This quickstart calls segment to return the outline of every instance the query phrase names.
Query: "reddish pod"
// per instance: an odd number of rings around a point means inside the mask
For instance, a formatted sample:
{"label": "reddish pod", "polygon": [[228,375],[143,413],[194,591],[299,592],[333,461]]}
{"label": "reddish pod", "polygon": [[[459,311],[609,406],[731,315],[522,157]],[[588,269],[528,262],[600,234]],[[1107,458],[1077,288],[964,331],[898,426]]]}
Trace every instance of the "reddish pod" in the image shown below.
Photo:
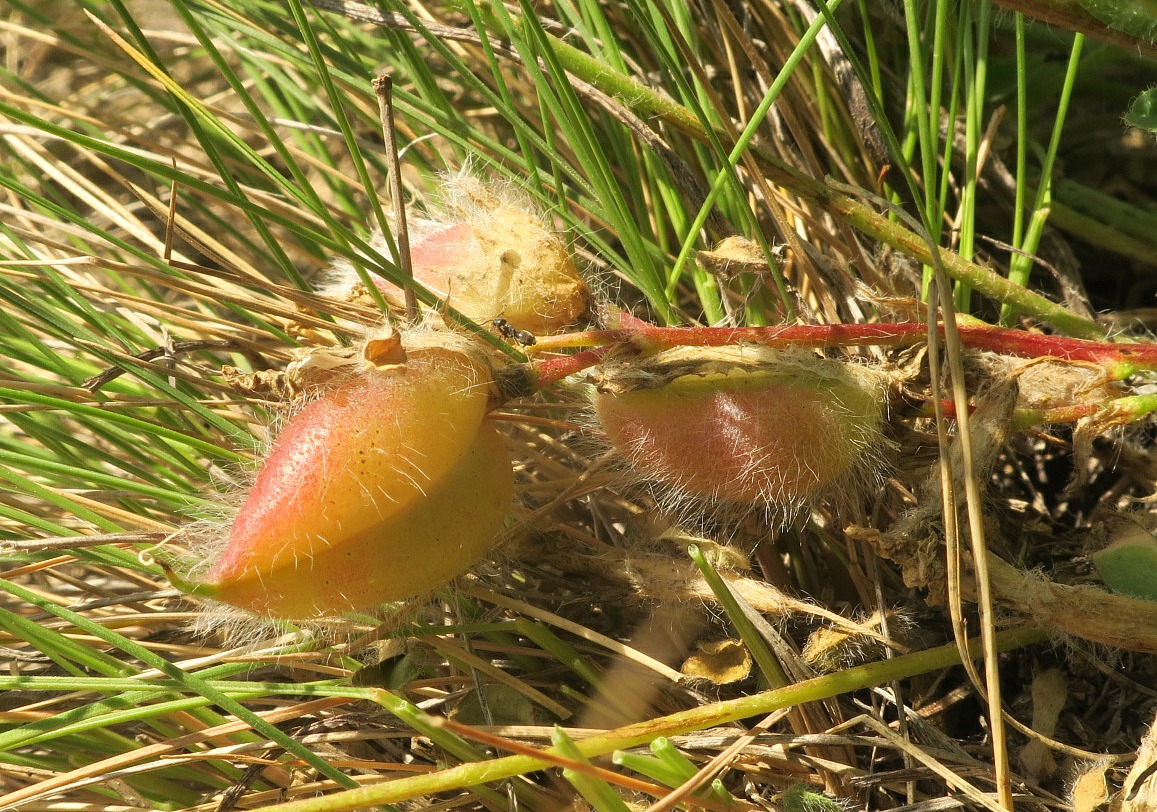
{"label": "reddish pod", "polygon": [[635,471],[667,488],[676,498],[687,497],[718,504],[769,507],[786,518],[842,482],[852,485],[876,464],[868,453],[880,447],[885,393],[883,377],[871,370],[799,353],[786,353],[766,348],[744,346],[707,349],[693,348],[667,351],[648,361],[607,370],[597,382],[593,406],[610,441]]}
{"label": "reddish pod", "polygon": [[470,351],[434,345],[410,350],[401,364],[372,365],[340,382],[297,412],[280,432],[232,526],[227,542],[196,591],[258,614],[297,619],[368,609],[421,594],[451,581],[485,552],[507,513],[513,489],[512,465],[499,436],[485,420],[493,385],[488,366]]}

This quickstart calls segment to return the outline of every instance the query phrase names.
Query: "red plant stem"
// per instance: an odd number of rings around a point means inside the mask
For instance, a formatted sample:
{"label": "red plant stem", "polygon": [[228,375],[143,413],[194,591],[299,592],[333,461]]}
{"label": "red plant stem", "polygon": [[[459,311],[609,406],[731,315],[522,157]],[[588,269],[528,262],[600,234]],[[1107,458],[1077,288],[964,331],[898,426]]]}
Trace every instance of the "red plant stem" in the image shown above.
{"label": "red plant stem", "polygon": [[[562,358],[547,359],[535,363],[538,385],[543,386],[603,362],[613,351],[645,355],[680,346],[724,346],[747,342],[773,347],[797,347],[820,348],[860,345],[889,346],[913,346],[927,338],[927,325],[913,322],[901,323],[810,325],[794,325],[763,327],[663,327],[648,324],[632,318],[626,327],[541,338],[538,349],[584,346],[598,348]],[[970,319],[963,319],[957,324],[960,338],[965,347],[1025,358],[1048,358],[1100,366],[1108,378],[1120,380],[1140,370],[1157,370],[1157,344],[1132,344],[1105,342],[1042,334],[994,326]]]}
{"label": "red plant stem", "polygon": [[[1086,418],[1094,418],[1103,425],[1121,425],[1137,422],[1157,410],[1157,394],[1127,396],[1106,401],[1078,403],[1048,408],[1017,408],[1013,414],[1013,426],[1022,429],[1034,426],[1074,423]],[[957,415],[956,402],[942,399],[941,407],[945,416],[954,420]],[[933,417],[933,405],[930,401],[923,406],[924,416]],[[969,404],[968,408],[970,415],[975,407]]]}
{"label": "red plant stem", "polygon": [[969,348],[1028,358],[1050,358],[1073,362],[1082,362],[1102,366],[1112,379],[1120,380],[1141,370],[1157,369],[1157,345],[1145,343],[1120,343],[1096,341],[1035,333],[1014,329],[997,327],[972,320],[959,323],[958,328],[962,343]]}
{"label": "red plant stem", "polygon": [[[1014,409],[1012,421],[1014,426],[1021,429],[1033,426],[1069,423],[1074,423],[1081,419],[1094,416],[1109,408],[1103,403],[1080,403],[1066,406],[1044,409]],[[941,410],[947,419],[956,419],[958,414],[955,401],[941,400]],[[930,418],[934,416],[933,403],[929,400],[922,408],[923,416]],[[967,408],[969,414],[974,413],[975,407],[968,403]]]}
{"label": "red plant stem", "polygon": [[534,388],[539,389],[558,381],[566,377],[602,363],[612,351],[620,349],[615,343],[609,343],[604,346],[570,355],[556,357],[530,362],[534,381]]}
{"label": "red plant stem", "polygon": [[1074,422],[1086,417],[1093,417],[1102,427],[1135,423],[1157,411],[1157,394],[1127,396],[1100,403],[1082,404],[1075,404],[1047,409],[1031,410],[1016,410],[1014,420],[1018,426],[1037,425]]}

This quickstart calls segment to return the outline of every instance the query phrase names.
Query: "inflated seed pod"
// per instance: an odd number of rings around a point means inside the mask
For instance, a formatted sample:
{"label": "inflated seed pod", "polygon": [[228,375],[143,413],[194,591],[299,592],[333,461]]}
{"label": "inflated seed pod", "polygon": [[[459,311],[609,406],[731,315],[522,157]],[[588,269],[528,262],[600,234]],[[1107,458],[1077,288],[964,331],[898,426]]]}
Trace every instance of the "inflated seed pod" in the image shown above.
{"label": "inflated seed pod", "polygon": [[485,420],[494,383],[486,363],[450,335],[438,341],[403,352],[394,364],[369,364],[334,385],[291,417],[276,439],[231,527],[227,543],[196,588],[196,592],[262,615],[296,619],[338,614],[415,596],[449,582],[484,553],[510,507],[513,483],[512,465],[499,436]]}
{"label": "inflated seed pod", "polygon": [[596,382],[593,406],[604,431],[630,467],[679,498],[687,497],[712,503],[768,507],[785,516],[818,498],[838,483],[853,484],[879,465],[868,455],[881,447],[885,402],[885,379],[881,374],[863,366],[822,359],[803,352],[787,352],[753,346],[717,348],[684,348],[664,352],[649,360],[607,368]]}

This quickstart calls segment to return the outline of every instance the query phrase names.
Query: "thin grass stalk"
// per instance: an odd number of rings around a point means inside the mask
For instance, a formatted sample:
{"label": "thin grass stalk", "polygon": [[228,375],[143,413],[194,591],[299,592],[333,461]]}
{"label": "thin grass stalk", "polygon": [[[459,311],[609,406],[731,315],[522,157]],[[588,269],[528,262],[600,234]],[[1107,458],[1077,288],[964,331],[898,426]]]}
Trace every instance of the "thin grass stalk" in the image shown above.
{"label": "thin grass stalk", "polygon": [[[965,74],[965,163],[959,215],[957,219],[959,231],[959,253],[968,260],[975,257],[976,222],[981,166],[981,151],[985,146],[981,140],[983,129],[984,103],[987,96],[987,45],[991,37],[989,0],[984,0],[979,4],[961,7],[960,29],[961,51]],[[957,285],[955,291],[957,312],[968,313],[971,308],[971,292],[965,285]],[[950,142],[952,125],[949,118]]]}
{"label": "thin grass stalk", "polygon": [[356,784],[352,779],[285,733],[199,677],[184,671],[143,646],[92,621],[86,617],[44,599],[22,586],[0,578],[0,588],[18,598],[45,611],[110,644],[126,654],[180,682],[188,690],[203,696],[247,724],[255,731],[266,737],[341,786],[350,787]]}
{"label": "thin grass stalk", "polygon": [[[960,653],[954,643],[853,668],[753,695],[704,706],[627,726],[575,742],[578,751],[588,758],[649,743],[659,736],[672,736],[720,725],[743,718],[766,715],[776,710],[930,672],[959,663]],[[498,758],[483,763],[461,765],[433,774],[400,779],[381,786],[365,787],[320,798],[294,801],[269,807],[270,812],[348,812],[382,803],[395,803],[457,788],[498,781],[547,767],[558,753],[552,750],[550,760],[521,755]],[[998,636],[999,651],[1007,651],[1046,640],[1046,633],[1036,626],[1002,631]],[[981,646],[978,638],[969,643],[969,656],[980,656]]]}
{"label": "thin grass stalk", "polygon": [[[1009,272],[1010,281],[1022,286],[1027,284],[1032,267],[1032,257],[1039,245],[1048,216],[1052,195],[1051,189],[1053,169],[1077,74],[1084,41],[1083,34],[1075,34],[1073,40],[1057,110],[1048,146],[1042,159],[1041,176],[1033,203],[1029,224],[1021,242],[1015,245],[1020,250],[1010,259]],[[1002,321],[1008,321],[1018,313],[1011,305],[1006,305],[1001,314]]]}
{"label": "thin grass stalk", "polygon": [[820,15],[815,18],[796,46],[791,55],[761,100],[727,158],[727,165],[716,174],[709,191],[685,237],[672,269],[666,293],[671,294],[674,281],[679,278],[702,228],[725,185],[735,181],[735,170],[767,114],[805,55],[813,47],[816,37],[843,0],[831,0],[826,7],[828,16]]}

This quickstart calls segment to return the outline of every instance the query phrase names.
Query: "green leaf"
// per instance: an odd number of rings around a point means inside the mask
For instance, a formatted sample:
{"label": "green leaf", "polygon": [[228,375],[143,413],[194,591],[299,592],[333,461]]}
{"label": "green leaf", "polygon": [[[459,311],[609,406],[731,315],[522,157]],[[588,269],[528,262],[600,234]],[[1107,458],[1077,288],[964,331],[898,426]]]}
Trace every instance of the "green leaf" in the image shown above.
{"label": "green leaf", "polygon": [[1147,534],[1143,536],[1132,535],[1092,555],[1093,564],[1101,578],[1109,588],[1116,592],[1134,597],[1157,601],[1157,540]]}
{"label": "green leaf", "polygon": [[1125,123],[1131,126],[1146,130],[1152,133],[1157,133],[1157,88],[1149,88],[1133,100],[1128,111],[1124,117]]}
{"label": "green leaf", "polygon": [[1157,39],[1157,0],[1081,0],[1081,4],[1089,13],[1113,28],[1136,37],[1152,41]]}

